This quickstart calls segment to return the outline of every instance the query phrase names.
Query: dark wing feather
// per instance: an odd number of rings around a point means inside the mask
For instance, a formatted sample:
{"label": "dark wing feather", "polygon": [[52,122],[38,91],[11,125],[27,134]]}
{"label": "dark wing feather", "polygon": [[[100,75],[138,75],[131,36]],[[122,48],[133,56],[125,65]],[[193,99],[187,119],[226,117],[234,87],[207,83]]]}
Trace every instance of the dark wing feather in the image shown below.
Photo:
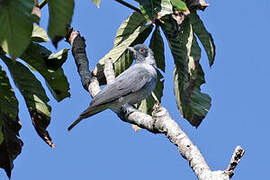
{"label": "dark wing feather", "polygon": [[127,95],[130,93],[135,92],[141,89],[146,83],[151,81],[152,77],[150,73],[142,66],[135,64],[135,65],[131,67],[118,76],[113,83],[106,86],[101,92],[96,95],[90,105],[92,107],[99,106],[99,105],[108,103],[113,101],[119,98]]}

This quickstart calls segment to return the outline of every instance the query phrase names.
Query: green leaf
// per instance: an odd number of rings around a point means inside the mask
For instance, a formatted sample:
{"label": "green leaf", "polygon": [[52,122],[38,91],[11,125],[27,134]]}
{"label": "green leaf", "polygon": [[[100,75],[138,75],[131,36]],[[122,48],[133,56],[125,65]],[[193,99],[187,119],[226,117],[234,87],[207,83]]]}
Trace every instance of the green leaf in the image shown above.
{"label": "green leaf", "polygon": [[[138,12],[134,12],[130,17],[121,24],[115,38],[114,45],[113,49],[102,58],[94,71],[96,72],[96,75],[101,84],[105,84],[105,78],[103,73],[103,69],[104,63],[106,59],[111,58],[113,61],[115,67],[115,71],[116,75],[120,74],[122,72],[131,65],[131,64],[133,60],[131,56],[130,58],[130,53],[127,52],[127,47],[144,42],[151,32],[153,27],[152,24],[146,25],[145,24],[146,22],[144,17]],[[140,24],[137,24],[139,20]]]}
{"label": "green leaf", "polygon": [[67,32],[66,27],[71,23],[74,7],[74,0],[64,0],[66,1],[60,0],[48,0],[49,11],[50,19],[49,17],[48,33],[51,38],[53,43],[56,48],[57,46],[57,45],[60,40],[67,35]]}
{"label": "green leaf", "polygon": [[[152,95],[149,96],[149,97],[143,100],[137,105],[137,109],[141,111],[142,112],[146,113],[150,115],[152,115],[153,109],[153,107],[156,102]],[[158,70],[158,77],[156,87],[154,91],[153,91],[155,95],[159,101],[160,102],[163,95],[164,84],[164,80],[162,75]]]}
{"label": "green leaf", "polygon": [[126,50],[122,55],[123,56],[120,56],[118,60],[114,62],[114,68],[115,76],[118,76],[119,75],[129,67],[131,66],[129,65],[131,65],[133,61],[133,57],[130,51]]}
{"label": "green leaf", "polygon": [[47,54],[45,57],[44,55],[46,62],[46,66],[47,64],[48,69],[56,71],[64,64],[68,57],[68,53],[69,49],[63,49],[61,50],[56,53],[51,53],[47,58]]}
{"label": "green leaf", "polygon": [[[99,65],[104,65],[105,60],[109,58],[110,58],[114,61],[113,62],[117,61],[126,50],[138,37],[143,31],[149,27],[149,25],[145,25],[146,21],[143,16],[139,13],[138,12],[134,12],[130,17],[121,24],[118,31],[117,32],[114,43],[114,48],[99,61]],[[139,24],[137,23],[140,22]]]}
{"label": "green leaf", "polygon": [[165,72],[165,63],[164,48],[164,44],[163,39],[160,33],[159,26],[156,26],[156,28],[151,38],[150,43],[150,47],[154,53],[154,55],[157,65],[158,68]]}
{"label": "green leaf", "polygon": [[46,31],[41,27],[39,25],[33,24],[32,40],[32,41],[39,42],[49,42],[50,40],[48,36]]}
{"label": "green leaf", "polygon": [[2,60],[4,61],[8,68],[11,74],[15,84],[17,86],[24,98],[34,126],[38,134],[46,143],[52,147],[54,146],[48,133],[46,130],[50,122],[51,118],[51,107],[47,104],[49,100],[44,89],[42,85],[34,75],[24,65],[17,61],[12,60],[3,55],[1,55]]}
{"label": "green leaf", "polygon": [[15,119],[0,110],[0,126],[4,139],[3,141],[0,145],[0,159],[1,159],[0,163],[0,167],[4,169],[6,173],[9,178],[11,177],[11,171],[14,167],[13,162],[20,153],[23,145],[23,142],[18,138],[19,134],[19,130],[21,129],[21,123],[19,122],[18,115]]}
{"label": "green leaf", "polygon": [[211,34],[207,31],[202,21],[195,10],[193,10],[189,16],[190,21],[195,34],[197,35],[201,42],[207,54],[209,62],[209,65],[212,66],[214,62],[216,52],[215,51],[215,46],[214,41]]}
{"label": "green leaf", "polygon": [[208,112],[211,106],[211,99],[208,95],[201,92],[200,87],[204,82],[205,84],[204,74],[200,64],[199,65],[199,60],[201,56],[201,50],[194,35],[192,27],[188,19],[185,20],[181,25],[182,30],[176,38],[169,35],[173,34],[170,24],[168,24],[168,18],[164,18],[165,23],[161,26],[168,41],[174,58],[175,63],[174,80],[174,91],[179,111],[180,111],[184,118],[185,118],[194,126],[198,127]]}
{"label": "green leaf", "polygon": [[1,159],[0,163],[0,167],[4,169],[10,179],[11,173],[11,171],[13,167],[13,160],[20,154],[22,145],[22,141],[17,137],[19,131],[21,127],[21,124],[19,123],[18,114],[18,101],[11,86],[8,78],[4,69],[0,66],[0,159]]}
{"label": "green leaf", "polygon": [[152,0],[139,0],[141,12],[142,12],[147,20],[149,20],[153,19],[153,15],[154,15],[153,9],[154,9]]}
{"label": "green leaf", "polygon": [[[16,119],[18,115],[18,101],[15,95],[14,91],[11,86],[8,78],[4,70],[0,65],[0,114],[3,113],[4,113],[11,118],[12,118]],[[2,129],[4,121],[0,116],[0,143],[1,145],[4,140],[4,135]]]}
{"label": "green leaf", "polygon": [[185,2],[181,0],[171,0],[171,2],[173,6],[176,10],[183,11],[188,10],[188,8]]}
{"label": "green leaf", "polygon": [[[3,127],[3,120],[1,117],[0,122],[0,145],[3,143],[4,139],[4,134],[2,129]],[[1,155],[0,154],[0,156],[1,156]],[[1,166],[0,165],[0,167],[1,167]]]}
{"label": "green leaf", "polygon": [[166,15],[174,13],[173,12],[173,8],[171,3],[170,0],[153,0],[153,5],[154,9],[153,11],[156,15],[157,13],[157,17],[160,18]]}
{"label": "green leaf", "polygon": [[0,65],[0,110],[4,113],[13,118],[16,118],[18,115],[18,101],[16,97],[13,89],[10,84],[9,80],[4,70]]}
{"label": "green leaf", "polygon": [[122,43],[129,38],[130,38],[131,34],[135,32],[137,30],[138,32],[138,28],[141,26],[146,24],[146,19],[138,12],[134,12],[124,21],[122,23],[118,29],[114,40],[114,47],[115,47]]}
{"label": "green leaf", "polygon": [[55,54],[54,54],[46,48],[36,43],[31,43],[27,49],[24,53],[20,58],[41,74],[46,81],[46,84],[48,87],[53,96],[58,102],[62,100],[67,97],[70,97],[69,88],[69,84],[61,66],[65,61],[67,59],[68,51],[67,49],[64,49]]}
{"label": "green leaf", "polygon": [[139,0],[141,12],[142,12],[147,20],[155,20],[156,17],[158,19],[168,14],[172,14],[173,12],[173,8],[171,3],[170,0],[146,0],[148,1],[143,0]]}
{"label": "green leaf", "polygon": [[13,58],[19,57],[27,47],[30,42],[31,38],[32,31],[33,25],[32,26],[33,21],[32,16],[32,11],[34,3],[33,0],[2,0],[0,3],[0,20],[1,24],[0,29],[0,45],[6,53],[7,53]]}
{"label": "green leaf", "polygon": [[92,0],[93,4],[94,2],[99,9],[100,7],[100,1],[102,0]]}

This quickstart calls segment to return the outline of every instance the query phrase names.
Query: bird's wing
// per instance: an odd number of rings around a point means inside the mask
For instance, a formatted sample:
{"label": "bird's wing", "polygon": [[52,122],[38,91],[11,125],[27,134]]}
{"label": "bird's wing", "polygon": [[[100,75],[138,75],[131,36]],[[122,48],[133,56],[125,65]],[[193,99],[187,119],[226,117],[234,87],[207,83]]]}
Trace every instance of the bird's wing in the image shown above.
{"label": "bird's wing", "polygon": [[143,88],[147,83],[151,81],[153,77],[143,66],[134,64],[136,65],[131,67],[119,75],[112,84],[107,85],[105,88],[96,95],[88,108],[82,113],[81,114],[78,119],[71,124],[68,129],[69,130],[70,130],[82,120],[93,115],[102,111],[108,108],[110,102],[114,101],[121,97],[125,96],[129,94],[137,91]]}
{"label": "bird's wing", "polygon": [[135,92],[139,90],[149,82],[151,81],[153,77],[152,76],[144,67],[137,64],[135,64],[135,65],[131,67],[118,76],[113,83],[106,86],[101,92],[96,95],[90,105],[92,107],[99,106],[99,105],[108,103],[113,101],[119,98],[127,95],[133,92]]}

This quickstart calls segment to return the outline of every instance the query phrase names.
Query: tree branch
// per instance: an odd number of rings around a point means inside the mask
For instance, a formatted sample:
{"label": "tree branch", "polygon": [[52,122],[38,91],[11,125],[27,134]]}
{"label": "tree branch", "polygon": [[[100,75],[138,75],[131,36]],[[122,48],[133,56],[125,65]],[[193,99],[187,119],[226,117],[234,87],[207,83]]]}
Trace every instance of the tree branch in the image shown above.
{"label": "tree branch", "polygon": [[237,146],[233,154],[230,162],[227,169],[226,168],[226,172],[231,178],[234,174],[234,170],[240,161],[240,160],[243,156],[245,152],[245,151],[241,146]]}
{"label": "tree branch", "polygon": [[[179,126],[171,117],[166,109],[158,104],[156,104],[153,111],[152,116],[146,114],[139,111],[130,105],[126,105],[122,106],[119,110],[115,111],[120,118],[122,120],[129,123],[134,124],[149,131],[153,133],[161,133],[167,136],[170,141],[177,146],[179,151],[183,158],[187,160],[190,166],[198,178],[200,180],[229,180],[232,176],[235,168],[239,162],[244,153],[244,149],[237,147],[232,157],[232,159],[227,169],[226,170],[212,171],[207,164],[203,156],[197,147],[192,142],[183,130]],[[85,40],[80,36],[79,32],[75,31],[69,35],[73,37],[67,37],[67,41],[72,45],[72,50],[75,61],[77,65],[78,71],[82,79],[89,79],[87,89],[93,98],[101,89],[99,83],[94,75],[90,75],[84,72],[88,67],[88,59],[86,58],[86,54],[80,54],[85,52],[85,50],[76,51],[76,49],[85,48]],[[104,73],[108,84],[113,82],[115,77],[114,73],[113,66],[111,59],[105,61]],[[82,81],[83,86],[86,86],[85,82]],[[78,45],[81,47],[73,47]],[[83,63],[81,61],[87,61]],[[80,65],[77,64],[80,62]],[[79,67],[84,66],[86,67]]]}
{"label": "tree branch", "polygon": [[48,1],[47,0],[43,0],[39,5],[40,10],[41,9],[46,5]]}
{"label": "tree branch", "polygon": [[67,34],[66,41],[69,42],[72,47],[72,53],[74,57],[76,65],[77,65],[77,70],[80,76],[83,87],[87,90],[88,90],[89,85],[91,77],[92,77],[90,72],[89,69],[89,62],[86,53],[85,49],[86,47],[85,40],[80,34],[78,31],[74,31],[73,28],[69,27],[67,27]]}
{"label": "tree branch", "polygon": [[34,19],[33,18],[34,22],[35,22],[39,24],[40,19],[41,15],[40,8],[38,2],[38,0],[34,0],[34,6],[32,12],[33,17]]}
{"label": "tree branch", "polygon": [[140,9],[139,9],[128,3],[122,0],[114,0],[117,2],[135,11],[140,12]]}

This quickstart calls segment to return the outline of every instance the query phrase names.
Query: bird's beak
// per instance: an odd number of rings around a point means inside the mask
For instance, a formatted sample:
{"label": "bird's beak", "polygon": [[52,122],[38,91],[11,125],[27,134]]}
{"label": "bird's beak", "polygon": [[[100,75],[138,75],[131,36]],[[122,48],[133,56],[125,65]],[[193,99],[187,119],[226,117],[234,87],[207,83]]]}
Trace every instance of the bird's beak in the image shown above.
{"label": "bird's beak", "polygon": [[134,53],[136,52],[134,48],[132,47],[127,47],[128,50]]}

